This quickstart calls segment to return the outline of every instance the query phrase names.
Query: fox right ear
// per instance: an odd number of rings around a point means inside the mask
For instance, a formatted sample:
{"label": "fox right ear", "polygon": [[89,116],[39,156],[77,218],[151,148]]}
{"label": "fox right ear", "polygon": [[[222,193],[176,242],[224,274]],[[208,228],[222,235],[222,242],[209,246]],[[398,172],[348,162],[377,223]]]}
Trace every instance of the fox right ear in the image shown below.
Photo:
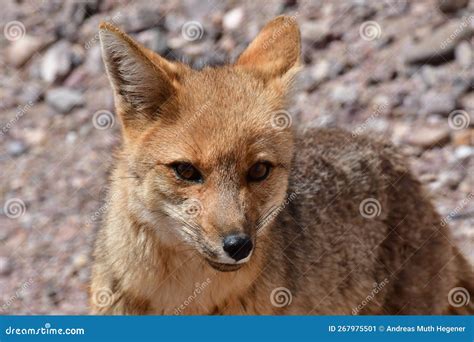
{"label": "fox right ear", "polygon": [[294,17],[284,16],[279,16],[267,23],[258,35],[240,56],[235,64],[247,69],[256,72],[267,80],[279,78],[290,82],[294,75],[299,69],[300,65],[301,43],[300,34],[297,22]]}
{"label": "fox right ear", "polygon": [[176,67],[170,62],[140,45],[127,35],[114,26],[103,22],[100,26],[100,38],[104,63],[110,81],[114,91],[117,110],[125,129],[144,129],[150,120],[154,120],[160,115],[160,109],[174,93],[176,89]]}

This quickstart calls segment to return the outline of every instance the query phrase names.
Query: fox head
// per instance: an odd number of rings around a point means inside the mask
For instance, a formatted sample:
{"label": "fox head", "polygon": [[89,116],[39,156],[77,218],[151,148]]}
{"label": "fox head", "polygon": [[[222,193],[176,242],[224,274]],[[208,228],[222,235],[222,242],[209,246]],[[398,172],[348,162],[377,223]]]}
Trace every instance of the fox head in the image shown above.
{"label": "fox head", "polygon": [[127,210],[139,220],[154,228],[163,243],[184,245],[196,251],[213,267],[221,271],[234,271],[247,263],[271,225],[269,217],[285,201],[293,150],[293,139],[290,116],[286,110],[289,104],[289,94],[300,63],[300,33],[294,18],[280,16],[269,22],[233,65],[194,70],[184,64],[168,60],[141,46],[124,33],[107,23],[101,24],[100,35],[104,62],[114,93],[117,114],[120,119],[123,137],[122,162],[126,171]]}

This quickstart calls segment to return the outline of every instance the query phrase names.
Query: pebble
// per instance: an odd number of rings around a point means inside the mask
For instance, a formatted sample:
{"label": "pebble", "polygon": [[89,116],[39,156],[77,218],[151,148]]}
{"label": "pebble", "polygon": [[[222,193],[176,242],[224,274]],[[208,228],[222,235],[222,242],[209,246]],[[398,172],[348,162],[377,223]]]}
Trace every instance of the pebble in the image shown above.
{"label": "pebble", "polygon": [[458,160],[462,160],[474,155],[474,148],[469,146],[460,146],[456,148],[454,152],[455,156]]}
{"label": "pebble", "polygon": [[448,60],[458,43],[471,37],[474,32],[474,27],[469,26],[467,19],[452,19],[447,23],[438,28],[423,38],[420,42],[408,46],[403,53],[403,57],[406,63],[410,64],[429,63],[434,64],[432,63],[444,62],[447,58]]}
{"label": "pebble", "polygon": [[49,42],[48,39],[41,38],[37,36],[25,35],[23,38],[13,42],[7,49],[7,58],[10,64],[16,67],[20,67],[28,61],[34,54],[40,50]]}
{"label": "pebble", "polygon": [[333,89],[330,95],[332,100],[337,103],[343,105],[349,105],[353,104],[357,101],[358,97],[358,91],[355,85],[336,85]]}
{"label": "pebble", "polygon": [[472,67],[473,65],[473,60],[474,56],[473,47],[472,43],[468,41],[463,41],[457,46],[455,50],[455,54],[456,60],[462,68],[467,69]]}
{"label": "pebble", "polygon": [[440,147],[449,142],[450,138],[450,132],[447,128],[443,127],[435,127],[423,126],[425,127],[420,127],[416,130],[410,130],[406,135],[403,140],[407,143],[411,145],[419,147],[425,149],[429,149],[435,147]]}
{"label": "pebble", "polygon": [[13,266],[10,260],[6,257],[0,257],[0,276],[6,276],[10,275],[13,270]]}
{"label": "pebble", "polygon": [[456,108],[456,99],[453,94],[443,91],[430,90],[422,95],[420,101],[421,108],[420,110],[422,115],[431,114],[438,114],[445,115],[449,113]]}
{"label": "pebble", "polygon": [[438,7],[442,12],[449,13],[455,12],[467,6],[469,2],[469,0],[437,0],[437,5]]}
{"label": "pebble", "polygon": [[7,144],[7,151],[10,156],[16,157],[23,154],[27,149],[27,147],[22,141],[14,140],[16,141],[12,141]]}
{"label": "pebble", "polygon": [[60,41],[54,45],[47,51],[42,60],[40,68],[40,74],[42,79],[47,82],[54,82],[63,78],[70,72],[72,65],[72,57],[73,59],[72,47],[70,43],[66,41]]}
{"label": "pebble", "polygon": [[61,113],[68,113],[75,107],[81,106],[84,102],[82,94],[78,91],[68,88],[62,87],[49,90],[46,94],[46,101],[51,107],[55,109]]}
{"label": "pebble", "polygon": [[223,21],[222,23],[225,30],[229,31],[233,31],[240,27],[242,23],[244,15],[244,10],[240,7],[238,7],[231,10],[225,14],[222,20]]}

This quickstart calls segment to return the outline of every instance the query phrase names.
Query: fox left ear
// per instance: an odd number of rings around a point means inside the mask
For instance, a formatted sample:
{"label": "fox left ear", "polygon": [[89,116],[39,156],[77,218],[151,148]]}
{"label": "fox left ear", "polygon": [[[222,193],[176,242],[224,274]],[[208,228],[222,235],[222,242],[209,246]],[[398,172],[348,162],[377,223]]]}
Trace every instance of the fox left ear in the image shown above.
{"label": "fox left ear", "polygon": [[278,78],[283,78],[283,80],[288,82],[292,80],[300,66],[301,42],[299,28],[294,17],[286,16],[279,16],[268,23],[237,60],[236,64],[257,73],[262,76],[267,80]]}

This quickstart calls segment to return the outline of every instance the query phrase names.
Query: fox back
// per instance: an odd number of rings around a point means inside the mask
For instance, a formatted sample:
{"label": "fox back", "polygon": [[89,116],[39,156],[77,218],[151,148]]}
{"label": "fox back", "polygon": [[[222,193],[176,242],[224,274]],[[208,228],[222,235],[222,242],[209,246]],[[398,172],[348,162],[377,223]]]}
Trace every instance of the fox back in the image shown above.
{"label": "fox back", "polygon": [[[100,33],[105,66],[114,91],[117,114],[121,121],[123,141],[111,179],[107,212],[97,238],[91,292],[93,312],[116,314],[275,314],[444,313],[450,310],[447,293],[458,285],[471,291],[473,283],[472,270],[456,248],[451,245],[448,231],[406,166],[403,158],[390,144],[361,137],[354,137],[340,130],[295,129],[288,111],[295,77],[300,67],[300,35],[294,18],[281,16],[268,23],[233,65],[195,70],[181,63],[169,61],[141,46],[115,27],[102,23]],[[360,306],[375,287],[378,299]]]}

